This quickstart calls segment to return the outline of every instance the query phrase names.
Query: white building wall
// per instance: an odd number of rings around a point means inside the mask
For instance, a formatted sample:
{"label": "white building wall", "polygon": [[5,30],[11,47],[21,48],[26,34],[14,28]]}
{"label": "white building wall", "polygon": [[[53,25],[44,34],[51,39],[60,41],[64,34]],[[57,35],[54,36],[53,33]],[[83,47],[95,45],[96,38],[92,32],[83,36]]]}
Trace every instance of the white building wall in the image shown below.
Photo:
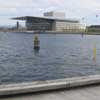
{"label": "white building wall", "polygon": [[64,31],[62,32],[71,31],[77,31],[75,32],[80,31],[85,31],[85,26],[79,23],[74,23],[64,22],[58,21],[56,22],[55,23],[55,30],[58,31]]}

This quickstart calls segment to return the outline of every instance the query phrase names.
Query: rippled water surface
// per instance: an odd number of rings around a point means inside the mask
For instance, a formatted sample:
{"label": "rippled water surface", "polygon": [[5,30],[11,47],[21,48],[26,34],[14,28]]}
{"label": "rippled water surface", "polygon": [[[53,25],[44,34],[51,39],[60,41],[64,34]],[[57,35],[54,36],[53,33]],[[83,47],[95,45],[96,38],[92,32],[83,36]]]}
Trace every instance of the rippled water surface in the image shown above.
{"label": "rippled water surface", "polygon": [[[0,33],[0,83],[3,84],[13,83],[20,82],[24,82],[38,80],[49,80],[62,78],[80,76],[87,75],[100,74],[100,36],[98,35],[86,35],[82,37],[81,35],[75,35],[55,34],[57,35],[49,34],[44,34],[38,35],[40,40],[40,51],[34,51],[33,46],[33,42],[34,34],[18,33]],[[97,51],[96,62],[92,60],[93,56],[93,52],[94,44],[96,44]]]}

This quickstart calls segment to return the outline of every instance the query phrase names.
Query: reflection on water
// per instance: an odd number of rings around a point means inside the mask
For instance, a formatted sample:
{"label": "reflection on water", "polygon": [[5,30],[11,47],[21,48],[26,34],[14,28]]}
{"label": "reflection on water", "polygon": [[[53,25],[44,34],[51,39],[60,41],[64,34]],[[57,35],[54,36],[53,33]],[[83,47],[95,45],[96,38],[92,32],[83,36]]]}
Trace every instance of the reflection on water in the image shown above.
{"label": "reflection on water", "polygon": [[39,53],[39,49],[34,49],[34,54],[36,57]]}
{"label": "reflection on water", "polygon": [[[34,47],[33,38],[34,40],[34,34],[16,33],[0,33],[0,83],[3,84],[17,82],[21,82],[39,80],[49,80],[62,78],[80,76],[87,75],[100,74],[100,36],[98,35],[86,35],[82,37],[81,35],[75,35],[55,34],[57,35],[49,34],[43,34],[39,35],[40,43],[40,49],[41,50],[37,51],[33,49]],[[96,57],[96,62],[93,61],[93,51],[94,43],[96,43],[97,56]]]}

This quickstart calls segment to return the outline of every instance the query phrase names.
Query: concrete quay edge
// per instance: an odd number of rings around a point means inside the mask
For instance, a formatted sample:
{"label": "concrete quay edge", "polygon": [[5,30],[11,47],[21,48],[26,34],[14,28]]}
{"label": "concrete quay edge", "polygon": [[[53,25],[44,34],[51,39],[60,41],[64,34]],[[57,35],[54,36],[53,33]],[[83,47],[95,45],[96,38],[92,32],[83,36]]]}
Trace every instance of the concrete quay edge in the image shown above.
{"label": "concrete quay edge", "polygon": [[38,92],[43,91],[53,90],[60,89],[65,89],[77,87],[85,86],[89,85],[98,84],[100,83],[100,75],[90,75],[92,76],[87,76],[77,77],[69,78],[61,79],[45,81],[38,81],[26,83],[11,84],[7,85],[0,85],[0,96],[7,95],[23,94],[26,93]]}

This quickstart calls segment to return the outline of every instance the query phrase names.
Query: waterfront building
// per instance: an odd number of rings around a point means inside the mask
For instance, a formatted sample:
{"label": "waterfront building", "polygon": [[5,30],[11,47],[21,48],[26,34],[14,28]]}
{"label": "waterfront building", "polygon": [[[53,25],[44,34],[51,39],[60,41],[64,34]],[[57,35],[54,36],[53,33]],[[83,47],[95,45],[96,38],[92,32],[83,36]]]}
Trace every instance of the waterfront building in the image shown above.
{"label": "waterfront building", "polygon": [[53,31],[64,32],[69,31],[74,32],[85,31],[85,25],[81,24],[79,20],[71,19],[66,19],[65,17],[65,13],[61,12],[46,12],[48,13],[44,13],[44,17],[27,16],[12,18],[15,20],[25,20],[26,22],[26,26],[27,30],[37,30],[44,31],[42,30],[47,31]]}
{"label": "waterfront building", "polygon": [[100,32],[100,25],[90,25],[92,26],[88,26],[87,29],[89,32]]}

